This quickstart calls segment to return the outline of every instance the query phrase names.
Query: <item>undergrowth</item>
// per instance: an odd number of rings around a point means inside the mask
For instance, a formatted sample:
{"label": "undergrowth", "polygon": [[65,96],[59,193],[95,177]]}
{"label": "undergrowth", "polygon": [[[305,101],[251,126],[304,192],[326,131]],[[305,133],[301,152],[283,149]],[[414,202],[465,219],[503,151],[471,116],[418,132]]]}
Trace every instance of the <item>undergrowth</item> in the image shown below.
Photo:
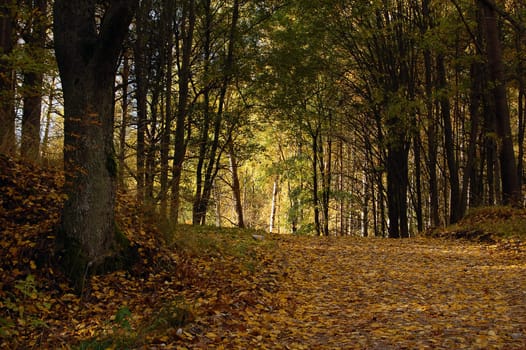
{"label": "undergrowth", "polygon": [[491,207],[482,207],[470,209],[465,217],[457,223],[446,227],[433,230],[430,235],[446,238],[466,239],[476,241],[492,243],[507,241],[526,241],[526,210],[505,206],[493,206]]}

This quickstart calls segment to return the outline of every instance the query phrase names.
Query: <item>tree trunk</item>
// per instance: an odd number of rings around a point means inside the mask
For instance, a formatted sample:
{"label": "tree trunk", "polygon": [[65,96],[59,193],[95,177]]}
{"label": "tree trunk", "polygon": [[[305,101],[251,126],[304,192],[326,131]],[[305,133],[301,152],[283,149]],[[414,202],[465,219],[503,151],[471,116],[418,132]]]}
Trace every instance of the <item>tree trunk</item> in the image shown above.
{"label": "tree trunk", "polygon": [[[517,139],[518,143],[518,159],[517,170],[520,189],[524,181],[524,143],[526,127],[526,84],[524,74],[526,68],[524,65],[524,59],[519,59],[517,70],[518,82],[519,83],[518,90],[517,107],[518,105],[518,120],[519,122]],[[517,34],[517,57],[521,49],[521,44],[526,34]]]}
{"label": "tree trunk", "polygon": [[14,44],[14,22],[15,0],[0,0],[0,50],[1,54],[0,61],[0,152],[7,154],[13,154],[16,150],[15,127],[15,115],[14,102],[15,88],[14,71],[9,58],[12,52]]}
{"label": "tree trunk", "polygon": [[53,111],[53,102],[55,98],[55,84],[56,80],[54,76],[51,80],[49,95],[47,97],[47,106],[45,122],[41,151],[41,158],[47,166],[49,159],[48,148],[49,150],[49,136]]}
{"label": "tree trunk", "polygon": [[332,163],[332,140],[329,134],[327,142],[327,149],[325,152],[323,148],[320,149],[320,166],[323,168],[319,170],[322,177],[322,203],[323,216],[323,235],[329,236],[329,210],[331,187],[331,183],[332,173],[331,169]]}
{"label": "tree trunk", "polygon": [[500,143],[499,155],[500,161],[502,192],[502,200],[504,204],[521,206],[521,190],[517,170],[510,122],[510,118],[507,98],[503,63],[501,45],[497,23],[496,12],[487,2],[479,0],[479,4],[484,8],[484,21],[486,40],[486,51],[493,94],[494,98],[497,129]]}
{"label": "tree trunk", "polygon": [[367,173],[364,171],[362,175],[362,208],[361,229],[361,233],[363,237],[368,237],[369,233],[369,206],[369,197],[370,197],[368,188],[368,184]]}
{"label": "tree trunk", "polygon": [[24,38],[29,55],[32,61],[32,67],[24,70],[24,82],[22,90],[23,98],[22,132],[21,143],[21,153],[22,157],[30,160],[37,161],[40,157],[40,127],[42,100],[44,53],[46,42],[47,10],[47,0],[40,0],[36,1],[27,1],[28,8],[31,12],[30,24],[26,30],[26,34]]}
{"label": "tree trunk", "polygon": [[420,148],[421,146],[421,142],[419,132],[414,137],[413,148],[414,154],[415,172],[414,176],[415,176],[416,197],[415,210],[417,222],[417,228],[418,232],[422,232],[424,228],[423,221],[422,199],[421,176],[421,152]]}
{"label": "tree trunk", "polygon": [[170,214],[170,218],[174,224],[178,222],[180,203],[180,186],[182,171],[182,167],[186,152],[185,131],[188,109],[188,98],[189,90],[192,48],[195,19],[195,0],[188,0],[187,8],[183,8],[184,18],[181,25],[182,39],[182,51],[180,59],[180,68],[178,71],[178,81],[179,93],[177,107],[175,136],[174,141],[174,156],[172,170],[172,181]]}
{"label": "tree trunk", "polygon": [[[431,51],[427,48],[423,51],[424,61],[424,73],[425,95],[426,115],[428,123],[427,130],[428,150],[427,165],[429,176],[429,202],[431,227],[438,227],[440,224],[439,206],[438,183],[436,170],[437,168],[437,154],[438,154],[436,133],[437,125],[436,119],[433,112],[433,93],[432,64]],[[421,29],[424,34],[433,27],[430,5],[430,0],[422,0],[422,11],[424,18],[423,26]]]}
{"label": "tree trunk", "polygon": [[[401,141],[399,141],[388,146],[387,165],[387,194],[389,225],[389,238],[405,238],[409,237],[407,217],[407,198],[408,176],[408,147]],[[394,136],[391,132],[393,138]]]}
{"label": "tree trunk", "polygon": [[319,205],[318,184],[318,146],[319,130],[315,130],[317,131],[311,133],[312,140],[312,199],[314,214],[315,231],[316,235],[321,236],[320,211]]}
{"label": "tree trunk", "polygon": [[[239,16],[239,0],[234,0],[232,12],[232,16],[228,40],[227,54],[225,59],[223,76],[217,103],[218,109],[215,115],[214,126],[214,132],[210,148],[209,156],[205,174],[202,193],[198,193],[199,187],[197,188],[194,206],[194,224],[205,224],[205,220],[214,180],[218,171],[222,152],[219,148],[221,125],[222,127],[224,110],[226,106],[226,94],[232,79],[232,72],[234,65],[234,51],[237,27]],[[201,148],[207,144],[207,136],[205,133]],[[209,41],[210,28],[207,28],[206,36]],[[205,107],[208,109],[208,102]]]}
{"label": "tree trunk", "polygon": [[[482,85],[481,80],[483,74],[481,64],[477,63],[473,63],[471,69],[471,79],[472,79],[470,95],[470,113],[471,121],[470,125],[469,142],[467,155],[466,168],[463,175],[460,208],[460,216],[464,216],[467,209],[468,195],[468,187],[474,188],[477,186],[475,177],[476,171],[476,155],[477,141],[479,132],[480,116],[480,109],[482,98]],[[471,206],[477,206],[480,202],[479,198],[471,197]],[[471,186],[467,186],[472,179]],[[475,191],[470,192],[475,195]]]}
{"label": "tree trunk", "polygon": [[146,0],[141,2],[140,8],[138,12],[136,23],[137,31],[137,36],[134,48],[134,70],[136,82],[136,89],[135,93],[137,106],[137,135],[136,158],[136,198],[139,206],[144,205],[145,195],[146,156],[146,145],[147,107],[148,75],[146,57],[146,46],[148,38],[147,31],[148,14],[151,9],[151,0]]}
{"label": "tree trunk", "polygon": [[161,35],[166,43],[161,53],[164,57],[166,73],[164,90],[165,120],[161,137],[160,160],[160,206],[159,211],[161,220],[166,221],[168,217],[168,192],[169,154],[172,131],[173,111],[172,112],[173,56],[172,52],[174,44],[173,41],[173,32],[174,0],[165,0],[163,6],[162,20],[161,27],[162,25]]}
{"label": "tree trunk", "polygon": [[229,153],[230,167],[232,175],[232,189],[235,203],[235,207],[237,216],[237,225],[240,229],[245,227],[243,215],[243,207],[241,197],[241,190],[239,178],[238,173],[238,163],[232,143],[229,143]]}
{"label": "tree trunk", "polygon": [[278,183],[279,179],[275,178],[273,186],[272,196],[271,209],[270,217],[269,222],[269,231],[270,233],[274,233],[275,224],[276,220],[277,202],[278,195],[279,189]]}
{"label": "tree trunk", "polygon": [[96,1],[56,0],[54,6],[54,33],[55,51],[61,79],[64,97],[64,156],[65,180],[64,191],[67,197],[63,210],[59,233],[59,245],[64,251],[63,265],[77,288],[82,290],[86,275],[117,266],[108,266],[108,259],[113,259],[118,250],[114,217],[115,193],[117,171],[113,141],[113,110],[115,70],[124,39],[139,1],[119,0],[112,1],[105,13],[98,33],[95,25]]}
{"label": "tree trunk", "polygon": [[126,153],[126,134],[128,123],[129,98],[128,94],[129,82],[129,77],[130,67],[128,54],[129,53],[125,52],[123,57],[122,80],[122,90],[121,113],[121,122],[119,130],[119,149],[118,158],[119,166],[118,179],[119,187],[124,190],[125,187],[125,182],[124,173]]}
{"label": "tree trunk", "polygon": [[449,223],[452,224],[456,223],[461,218],[460,207],[461,203],[460,198],[460,189],[457,160],[455,156],[452,124],[451,117],[451,109],[449,99],[447,86],[445,65],[443,56],[439,55],[437,58],[437,76],[438,81],[440,110],[444,127],[444,145],[449,173],[450,197]]}

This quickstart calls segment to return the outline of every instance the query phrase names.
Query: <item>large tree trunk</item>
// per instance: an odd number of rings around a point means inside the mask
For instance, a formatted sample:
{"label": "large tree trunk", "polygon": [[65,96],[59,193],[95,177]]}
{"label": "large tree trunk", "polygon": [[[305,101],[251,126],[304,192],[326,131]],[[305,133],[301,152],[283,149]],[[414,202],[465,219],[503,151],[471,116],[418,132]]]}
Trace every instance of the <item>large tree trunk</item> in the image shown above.
{"label": "large tree trunk", "polygon": [[115,190],[117,171],[113,141],[113,108],[115,71],[122,44],[139,1],[119,0],[112,1],[105,13],[98,32],[96,26],[96,1],[56,0],[54,6],[54,30],[55,50],[64,94],[64,165],[66,178],[64,188],[67,199],[64,205],[59,233],[59,247],[64,249],[64,265],[66,272],[73,280],[77,288],[83,288],[85,275],[113,266],[107,266],[108,258],[113,258],[118,248],[117,244],[114,217]]}
{"label": "large tree trunk", "polygon": [[484,20],[486,40],[486,51],[492,88],[494,97],[497,131],[500,143],[499,151],[502,191],[502,200],[504,204],[521,205],[521,192],[520,183],[518,176],[511,130],[509,110],[507,100],[501,45],[497,23],[496,13],[493,7],[489,5],[486,1],[479,1],[484,10]]}
{"label": "large tree trunk", "polygon": [[14,90],[14,72],[11,64],[8,58],[12,52],[14,44],[14,21],[15,1],[11,0],[1,0],[0,3],[0,97],[0,152],[8,154],[14,153],[16,149],[15,130]]}
{"label": "large tree trunk", "polygon": [[403,141],[399,141],[394,144],[389,145],[387,159],[387,194],[389,225],[389,238],[405,238],[409,237],[407,214],[407,199],[408,177],[408,147]]}

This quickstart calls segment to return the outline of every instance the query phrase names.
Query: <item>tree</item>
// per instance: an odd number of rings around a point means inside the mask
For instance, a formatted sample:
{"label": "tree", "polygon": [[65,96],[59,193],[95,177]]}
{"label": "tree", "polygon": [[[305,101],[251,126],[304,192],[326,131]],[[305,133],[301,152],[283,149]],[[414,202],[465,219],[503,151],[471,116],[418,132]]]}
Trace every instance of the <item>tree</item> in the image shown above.
{"label": "tree", "polygon": [[511,130],[503,62],[502,57],[502,52],[496,13],[495,9],[489,1],[479,0],[478,2],[484,11],[484,23],[486,43],[486,52],[493,94],[496,120],[497,130],[501,145],[499,150],[502,190],[503,200],[504,204],[521,205],[521,193],[520,182],[518,176]]}
{"label": "tree", "polygon": [[115,193],[117,169],[113,144],[113,112],[115,71],[122,46],[139,1],[119,0],[111,1],[106,8],[98,7],[99,2],[95,0],[86,1],[56,0],[54,4],[54,29],[55,50],[64,96],[64,162],[65,178],[64,191],[67,197],[62,213],[62,218],[59,230],[59,248],[63,249],[64,259],[63,263],[67,273],[73,280],[77,288],[83,288],[83,277],[88,273],[98,272],[115,254],[118,249],[114,216]]}
{"label": "tree", "polygon": [[47,36],[46,32],[48,24],[47,15],[47,0],[26,0],[25,3],[29,14],[29,18],[22,34],[30,61],[23,73],[24,79],[22,91],[23,99],[22,131],[21,146],[21,156],[27,159],[36,160],[39,158],[40,138],[40,125],[42,102],[42,96],[44,72],[46,68],[45,63],[45,49]]}
{"label": "tree", "polygon": [[10,58],[14,45],[14,21],[15,1],[11,0],[2,0],[0,3],[0,151],[8,154],[14,152],[15,148],[15,121],[14,98],[14,73]]}

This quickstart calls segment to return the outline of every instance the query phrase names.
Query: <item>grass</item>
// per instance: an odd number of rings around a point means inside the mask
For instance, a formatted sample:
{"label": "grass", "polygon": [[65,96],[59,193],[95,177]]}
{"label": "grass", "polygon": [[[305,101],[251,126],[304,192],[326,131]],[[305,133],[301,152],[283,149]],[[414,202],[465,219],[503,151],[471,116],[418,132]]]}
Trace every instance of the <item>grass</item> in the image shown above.
{"label": "grass", "polygon": [[472,240],[493,242],[503,240],[526,240],[526,210],[505,206],[494,206],[492,207],[482,207],[469,210],[467,214],[462,220],[455,224],[434,232],[437,236],[446,237],[463,238]]}
{"label": "grass", "polygon": [[265,232],[251,229],[227,228],[222,228],[206,226],[177,225],[167,236],[169,245],[177,250],[195,257],[207,256],[212,257],[232,257],[243,261],[248,265],[255,263],[257,249],[271,249],[275,247],[275,242],[269,239],[257,240],[252,235],[258,235],[265,236]]}

